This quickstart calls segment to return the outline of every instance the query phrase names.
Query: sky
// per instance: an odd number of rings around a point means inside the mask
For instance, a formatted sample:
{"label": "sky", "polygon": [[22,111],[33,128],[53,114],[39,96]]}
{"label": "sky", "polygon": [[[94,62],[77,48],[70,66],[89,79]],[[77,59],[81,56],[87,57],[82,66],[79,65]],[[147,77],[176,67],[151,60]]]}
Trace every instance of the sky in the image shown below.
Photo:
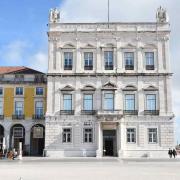
{"label": "sky", "polygon": [[[50,8],[57,7],[61,10],[61,22],[92,22],[107,21],[107,0],[33,0],[0,0],[0,66],[8,66],[12,65],[21,66],[19,65],[27,66],[46,72],[47,70],[47,58],[48,46],[47,33],[48,13]],[[180,0],[110,0],[110,21],[129,22],[154,22],[157,8],[161,5],[166,8],[170,18],[171,28],[170,51],[172,71],[174,73],[173,78],[173,84],[172,88],[173,92],[173,107],[176,118],[175,117],[176,141],[180,141],[180,85],[179,81],[180,77],[180,36],[179,38],[180,30]]]}

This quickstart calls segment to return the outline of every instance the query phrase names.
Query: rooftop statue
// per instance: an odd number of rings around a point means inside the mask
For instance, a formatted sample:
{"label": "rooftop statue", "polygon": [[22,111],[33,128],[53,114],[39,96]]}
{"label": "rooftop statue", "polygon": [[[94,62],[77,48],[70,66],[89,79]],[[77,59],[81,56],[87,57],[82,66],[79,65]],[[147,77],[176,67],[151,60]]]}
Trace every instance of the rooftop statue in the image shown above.
{"label": "rooftop statue", "polygon": [[169,21],[169,19],[166,9],[164,9],[160,6],[157,10],[156,17],[157,22],[162,23],[170,22]]}
{"label": "rooftop statue", "polygon": [[50,9],[49,16],[49,22],[51,23],[55,23],[59,22],[60,18],[60,11],[56,8],[52,9]]}

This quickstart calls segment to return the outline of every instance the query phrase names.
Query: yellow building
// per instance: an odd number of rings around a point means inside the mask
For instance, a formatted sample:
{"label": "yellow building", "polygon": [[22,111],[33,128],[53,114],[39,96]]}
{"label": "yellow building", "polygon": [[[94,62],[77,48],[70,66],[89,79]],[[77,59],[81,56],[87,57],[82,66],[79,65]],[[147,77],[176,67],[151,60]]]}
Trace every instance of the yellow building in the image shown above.
{"label": "yellow building", "polygon": [[2,149],[4,143],[5,149],[11,149],[15,148],[17,151],[19,147],[19,142],[22,142],[23,146],[23,151],[24,155],[42,155],[44,147],[45,123],[46,101],[46,76],[44,73],[25,67],[0,67],[0,149]]}

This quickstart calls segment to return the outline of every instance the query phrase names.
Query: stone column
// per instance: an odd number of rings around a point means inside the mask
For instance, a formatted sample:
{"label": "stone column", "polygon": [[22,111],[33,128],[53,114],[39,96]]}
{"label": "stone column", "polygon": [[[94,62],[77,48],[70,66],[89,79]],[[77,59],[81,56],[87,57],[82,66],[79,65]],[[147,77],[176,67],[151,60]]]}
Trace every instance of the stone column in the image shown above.
{"label": "stone column", "polygon": [[5,130],[4,133],[5,141],[6,149],[9,149],[10,147],[9,148],[10,144],[10,130]]}
{"label": "stone column", "polygon": [[162,46],[162,42],[160,41],[158,41],[158,60],[157,58],[158,64],[158,72],[161,73],[162,73],[164,69],[163,68],[163,60],[162,53],[163,51]]}
{"label": "stone column", "polygon": [[31,128],[29,127],[25,129],[25,149],[24,150],[28,152],[29,154],[30,152],[30,144],[31,132]]}
{"label": "stone column", "polygon": [[98,126],[97,124],[98,130],[98,148],[96,152],[96,157],[100,158],[101,157],[103,156],[103,138],[102,127],[101,122],[98,122]]}

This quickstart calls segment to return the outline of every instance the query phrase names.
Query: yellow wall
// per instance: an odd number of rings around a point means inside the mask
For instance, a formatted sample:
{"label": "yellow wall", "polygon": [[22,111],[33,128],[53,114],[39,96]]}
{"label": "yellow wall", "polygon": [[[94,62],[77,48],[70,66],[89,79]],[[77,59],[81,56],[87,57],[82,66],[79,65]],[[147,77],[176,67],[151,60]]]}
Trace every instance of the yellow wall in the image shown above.
{"label": "yellow wall", "polygon": [[25,90],[24,105],[24,109],[25,117],[29,117],[32,118],[32,116],[34,113],[34,87],[26,87]]}
{"label": "yellow wall", "polygon": [[7,117],[11,117],[14,112],[14,88],[5,88],[4,93],[4,116]]}

